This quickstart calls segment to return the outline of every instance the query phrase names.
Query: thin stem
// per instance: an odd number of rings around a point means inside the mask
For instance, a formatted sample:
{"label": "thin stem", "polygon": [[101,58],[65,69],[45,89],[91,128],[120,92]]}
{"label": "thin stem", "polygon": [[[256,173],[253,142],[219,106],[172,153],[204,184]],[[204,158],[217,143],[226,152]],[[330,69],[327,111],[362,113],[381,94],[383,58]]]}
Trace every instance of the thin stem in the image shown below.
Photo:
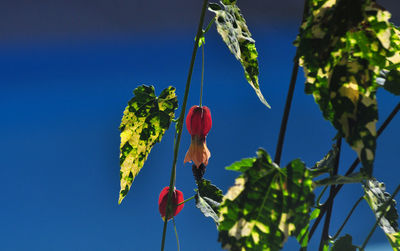
{"label": "thin stem", "polygon": [[172,219],[173,221],[173,225],[176,238],[177,242],[177,250],[180,251],[180,246],[179,239],[177,231],[174,216]]}
{"label": "thin stem", "polygon": [[[322,251],[323,249],[324,244],[329,238],[329,229],[332,212],[332,209],[334,200],[329,198],[333,198],[334,194],[335,185],[332,185],[330,189],[330,193],[328,200],[327,213],[324,224],[320,243],[319,250]],[[342,138],[340,134],[336,144],[338,148],[338,153],[335,160],[335,164],[332,174],[331,172],[331,176],[337,175],[338,171],[340,157],[341,149]]]}
{"label": "thin stem", "polygon": [[206,28],[203,32],[203,37],[204,35],[204,34],[208,32],[212,25],[215,21],[215,17],[213,18],[212,18]]}
{"label": "thin stem", "polygon": [[364,250],[364,249],[375,230],[382,218],[386,215],[387,211],[387,207],[388,207],[390,203],[400,190],[400,185],[398,185],[395,191],[392,195],[389,200],[386,201],[384,205],[377,210],[378,211],[383,211],[376,221],[373,227],[365,240],[362,245],[360,249],[360,250]]}
{"label": "thin stem", "polygon": [[202,66],[201,79],[201,83],[200,98],[200,102],[199,106],[202,107],[202,97],[203,91],[204,75],[204,57],[205,59],[204,46],[206,45],[202,44]]}
{"label": "thin stem", "polygon": [[280,163],[283,146],[285,135],[286,130],[292,101],[295,87],[297,76],[299,66],[298,59],[299,58],[295,57],[295,61],[293,66],[291,78],[289,86],[288,94],[287,95],[286,102],[282,119],[280,129],[275,155],[274,162],[279,165]]}
{"label": "thin stem", "polygon": [[353,206],[349,213],[345,219],[343,223],[337,232],[331,239],[331,240],[335,240],[339,235],[343,229],[346,223],[347,223],[354,211],[362,200],[363,200],[364,196],[361,196],[356,202]]}
{"label": "thin stem", "polygon": [[[274,162],[279,165],[280,163],[283,146],[286,129],[292,101],[299,66],[299,60],[297,56],[297,49],[296,51],[292,72],[291,79],[285,105],[284,112],[281,123],[279,135],[275,154]],[[304,1],[304,5],[302,19],[302,24],[305,20],[306,14],[307,14],[309,9],[308,6],[308,1],[306,0]]]}
{"label": "thin stem", "polygon": [[324,187],[317,199],[316,202],[317,207],[322,205],[320,205],[320,200],[321,200],[323,195],[326,191],[328,187],[328,185],[324,186]]}
{"label": "thin stem", "polygon": [[[400,109],[400,101],[394,108],[387,118],[385,120],[380,127],[377,132],[377,138],[380,136],[387,127],[392,120],[399,111]],[[310,241],[316,229],[325,213],[327,209],[327,205],[328,201],[321,207],[321,209],[320,213],[318,217],[315,221],[313,225],[310,230],[309,239]],[[356,158],[350,167],[345,174],[346,176],[352,173],[360,162],[358,158]],[[342,183],[341,185],[337,185],[334,191],[334,196],[331,198],[333,199],[337,194],[343,186]],[[331,199],[330,197],[328,200]]]}
{"label": "thin stem", "polygon": [[191,197],[176,205],[178,206],[183,204],[195,198],[195,195]]}
{"label": "thin stem", "polygon": [[176,141],[176,144],[174,148],[174,155],[171,172],[169,190],[166,208],[166,214],[164,222],[163,230],[161,247],[161,251],[165,250],[164,249],[165,243],[165,239],[167,227],[168,216],[171,210],[170,206],[172,198],[172,194],[174,187],[176,172],[176,165],[181,136],[182,134],[183,121],[185,114],[186,107],[190,86],[193,69],[199,41],[202,31],[202,27],[204,22],[204,18],[208,0],[204,0],[203,3],[195,41],[192,54],[188,75],[185,90],[182,108],[179,118],[178,123],[178,133]]}

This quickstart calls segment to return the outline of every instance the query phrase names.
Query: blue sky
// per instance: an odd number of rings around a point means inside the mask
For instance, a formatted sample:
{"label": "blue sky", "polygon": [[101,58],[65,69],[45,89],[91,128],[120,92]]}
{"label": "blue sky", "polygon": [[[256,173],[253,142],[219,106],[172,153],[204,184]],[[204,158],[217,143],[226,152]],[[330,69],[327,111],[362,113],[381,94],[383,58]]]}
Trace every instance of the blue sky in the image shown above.
{"label": "blue sky", "polygon": [[[158,95],[168,85],[175,86],[181,103],[195,34],[171,30],[157,33],[146,32],[134,35],[122,33],[67,39],[43,39],[28,43],[3,42],[0,47],[0,98],[1,130],[0,153],[1,243],[1,250],[159,250],[163,224],[157,209],[158,193],[168,184],[172,159],[173,130],[168,130],[161,143],[154,146],[144,167],[134,181],[131,191],[119,207],[117,203],[119,188],[119,125],[123,110],[132,95],[132,90],[141,84],[153,84]],[[291,45],[296,35],[296,28],[283,26],[254,26],[252,32],[259,52],[261,88],[272,109],[266,109],[246,82],[240,65],[229,52],[214,30],[206,36],[206,65],[203,103],[211,108],[213,119],[213,126],[206,141],[212,154],[205,177],[225,191],[232,185],[237,173],[227,171],[223,168],[242,158],[254,156],[259,146],[274,154],[295,48]],[[300,71],[296,88],[281,164],[300,157],[310,167],[330,149],[335,132],[328,122],[324,120],[312,97],[303,93],[304,76]],[[191,200],[176,218],[182,250],[220,250],[215,226],[211,219],[203,217]],[[396,117],[379,140],[374,175],[386,183],[389,193],[397,186],[400,172],[396,165],[399,152],[400,120]],[[355,243],[361,244],[374,222],[374,216],[364,202],[357,210],[354,217],[342,233],[351,233]],[[335,232],[353,204],[362,193],[361,186],[356,184],[344,189],[335,201],[331,232]],[[177,187],[187,198],[191,196],[195,187],[190,164],[183,165],[184,155],[190,143],[189,134],[184,130],[177,168]],[[398,102],[398,98],[379,90],[378,97],[381,122]],[[200,61],[197,57],[188,107],[198,104],[200,84]],[[344,172],[355,158],[354,152],[346,145],[341,160],[340,172]],[[378,229],[371,240],[371,244],[389,247],[383,233]],[[175,236],[169,223],[166,250],[176,250]],[[285,250],[293,250],[297,244],[291,239]],[[318,232],[312,241],[320,238]]]}

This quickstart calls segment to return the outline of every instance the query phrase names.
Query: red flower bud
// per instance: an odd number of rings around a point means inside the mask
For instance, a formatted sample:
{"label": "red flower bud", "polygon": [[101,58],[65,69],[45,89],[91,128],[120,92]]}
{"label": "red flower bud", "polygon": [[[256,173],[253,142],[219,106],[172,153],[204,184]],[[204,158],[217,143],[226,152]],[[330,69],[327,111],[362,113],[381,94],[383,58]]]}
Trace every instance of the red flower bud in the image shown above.
{"label": "red flower bud", "polygon": [[210,112],[209,108],[205,106],[201,107],[197,106],[193,106],[189,111],[187,116],[186,119],[186,125],[189,132],[191,136],[197,135],[198,136],[202,137],[206,137],[212,126],[211,112]]}
{"label": "red flower bud", "polygon": [[[170,211],[168,219],[169,220],[174,216],[175,216],[183,209],[184,205],[185,204],[182,204],[178,206],[178,204],[184,201],[183,193],[180,191],[176,189],[175,188],[172,195],[172,199],[170,205],[172,202],[172,211]],[[163,220],[165,219],[167,203],[168,197],[169,187],[164,187],[162,191],[160,193],[158,203],[159,207],[159,211]]]}
{"label": "red flower bud", "polygon": [[201,107],[197,106],[193,106],[189,111],[186,120],[186,125],[189,132],[191,136],[191,144],[185,156],[184,163],[191,161],[193,161],[197,168],[202,164],[207,167],[208,161],[211,155],[207,147],[206,142],[206,137],[211,128],[212,124],[211,113],[208,107],[205,106]]}

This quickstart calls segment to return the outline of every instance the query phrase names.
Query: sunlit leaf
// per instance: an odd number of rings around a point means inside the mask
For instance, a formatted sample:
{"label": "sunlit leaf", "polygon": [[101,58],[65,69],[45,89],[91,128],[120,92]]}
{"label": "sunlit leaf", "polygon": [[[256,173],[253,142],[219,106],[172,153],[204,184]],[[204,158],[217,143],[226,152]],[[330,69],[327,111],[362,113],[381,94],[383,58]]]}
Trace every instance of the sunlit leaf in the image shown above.
{"label": "sunlit leaf", "polygon": [[270,107],[260,90],[258,75],[259,75],[258,54],[255,45],[255,40],[253,39],[239,8],[236,5],[236,1],[224,0],[222,3],[222,7],[215,3],[209,4],[209,10],[216,14],[216,24],[218,33],[219,33],[231,52],[242,65],[244,69],[245,76],[248,82],[254,89],[261,102],[269,108]]}
{"label": "sunlit leaf", "polygon": [[377,89],[380,85],[377,81],[380,71],[386,69],[399,69],[400,53],[398,30],[389,22],[390,14],[371,0],[340,1],[336,0],[314,0],[309,2],[308,11],[296,42],[300,65],[304,67],[306,78],[305,92],[313,95],[315,100],[319,105],[325,118],[329,120],[357,153],[363,165],[362,171],[371,176],[375,154],[376,142],[376,123],[378,118],[377,105],[375,94]]}
{"label": "sunlit leaf", "polygon": [[133,91],[135,96],[129,101],[123,115],[120,127],[121,132],[120,157],[120,183],[121,189],[119,195],[119,205],[130,189],[134,179],[143,166],[151,149],[155,143],[159,142],[167,129],[169,128],[171,122],[174,117],[174,111],[178,108],[178,103],[174,87],[169,87],[163,90],[158,98],[155,94],[154,87],[143,85],[138,87]]}
{"label": "sunlit leaf", "polygon": [[331,249],[329,250],[334,251],[356,251],[357,249],[357,247],[352,244],[352,238],[350,235],[346,234],[345,236],[341,237],[336,241],[334,243]]}
{"label": "sunlit leaf", "polygon": [[[257,153],[257,157],[252,166],[248,167],[248,162],[243,160],[234,164],[234,170],[243,170],[241,175],[235,181],[235,185],[229,189],[223,200],[220,209],[219,239],[224,249],[233,250],[279,250],[282,246],[289,236],[299,236],[303,233],[308,231],[307,227],[310,219],[310,208],[314,203],[313,184],[309,172],[304,163],[299,160],[293,160],[286,168],[279,168],[276,164],[272,162],[271,158],[264,150],[260,149]],[[241,168],[237,165],[242,163],[246,166]]]}
{"label": "sunlit leaf", "polygon": [[256,158],[246,158],[239,161],[235,162],[229,166],[225,168],[227,170],[243,172],[247,170],[249,168],[251,168],[256,160]]}
{"label": "sunlit leaf", "polygon": [[371,179],[366,181],[365,185],[363,186],[365,193],[364,199],[366,200],[374,213],[377,219],[384,213],[382,208],[385,204],[389,203],[386,209],[386,214],[380,219],[379,226],[382,228],[394,250],[400,250],[400,231],[398,223],[398,214],[396,208],[396,200],[392,199],[390,194],[386,192],[385,184],[378,181],[374,179]]}
{"label": "sunlit leaf", "polygon": [[358,183],[368,178],[365,174],[358,172],[357,173],[353,173],[348,175],[349,176],[336,175],[323,179],[315,181],[315,184],[318,186],[332,185],[341,184],[345,184]]}
{"label": "sunlit leaf", "polygon": [[202,213],[207,217],[211,217],[215,222],[218,227],[219,219],[219,208],[222,201],[223,195],[221,190],[210,182],[210,181],[205,179],[201,179],[201,180],[197,182],[198,187],[198,191],[195,196],[196,202],[196,207],[199,208]]}

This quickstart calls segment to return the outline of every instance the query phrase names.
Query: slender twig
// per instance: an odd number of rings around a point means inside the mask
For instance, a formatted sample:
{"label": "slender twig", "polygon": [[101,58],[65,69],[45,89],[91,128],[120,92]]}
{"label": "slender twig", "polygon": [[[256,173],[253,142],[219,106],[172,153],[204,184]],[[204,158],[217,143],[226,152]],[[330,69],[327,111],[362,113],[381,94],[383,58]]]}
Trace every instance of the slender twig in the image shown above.
{"label": "slender twig", "polygon": [[178,132],[176,142],[174,149],[174,156],[172,166],[168,196],[166,208],[166,214],[164,222],[162,237],[161,250],[162,251],[164,250],[167,225],[168,217],[171,210],[170,206],[172,198],[172,192],[173,194],[176,172],[176,165],[181,136],[182,134],[183,121],[185,113],[186,107],[190,86],[193,69],[199,41],[203,26],[205,13],[207,6],[208,0],[204,0],[203,3],[195,41],[191,59],[185,90],[182,108],[179,118],[178,123]]}
{"label": "slender twig", "polygon": [[[294,60],[294,64],[292,70],[291,78],[289,86],[288,94],[287,94],[283,117],[282,117],[280,129],[274,160],[275,163],[279,165],[280,163],[283,147],[284,140],[287,126],[294,91],[298,72],[299,66],[299,60],[297,56],[297,49],[296,52]],[[302,23],[304,22],[306,15],[308,11],[308,1],[306,0],[304,2],[303,16],[302,19]]]}
{"label": "slender twig", "polygon": [[336,234],[331,238],[329,239],[334,240],[339,236],[339,235],[343,229],[346,223],[347,223],[354,211],[362,200],[363,200],[364,196],[361,196],[356,202],[353,206],[349,213],[345,219],[343,223],[340,227]]}
{"label": "slender twig", "polygon": [[[329,239],[329,229],[332,212],[332,209],[334,200],[332,199],[328,200],[329,202],[327,208],[327,213],[326,215],[322,233],[319,249],[321,251],[323,250],[324,243]],[[334,168],[331,174],[331,176],[337,175],[338,171],[340,157],[342,138],[340,134],[336,144],[338,149],[338,152],[336,156]],[[334,193],[335,185],[330,186],[330,193],[329,198],[332,198]]]}
{"label": "slender twig", "polygon": [[382,218],[386,215],[387,211],[387,207],[388,207],[390,203],[400,190],[400,185],[398,185],[395,191],[390,198],[390,199],[385,202],[377,211],[383,211],[379,217],[377,219],[373,227],[369,233],[367,237],[363,243],[360,249],[360,250],[364,250],[364,249],[375,230]]}
{"label": "slender twig", "polygon": [[195,195],[191,197],[176,205],[178,206],[183,204],[195,198]]}
{"label": "slender twig", "polygon": [[285,105],[284,112],[281,123],[279,135],[276,150],[274,161],[275,163],[279,165],[280,163],[283,146],[287,124],[291,107],[295,86],[299,65],[297,57],[293,60],[295,60],[293,67],[292,72],[290,83]]}
{"label": "slender twig", "polygon": [[173,225],[176,238],[177,242],[177,251],[180,251],[180,246],[178,233],[176,227],[175,220],[174,216],[172,219],[173,221]]}
{"label": "slender twig", "polygon": [[[321,207],[321,209],[320,213],[318,217],[313,224],[313,225],[310,230],[309,237],[310,241],[316,229],[325,213],[327,209],[327,204],[329,199],[334,199],[334,198],[343,186],[341,183],[341,185],[337,185],[334,191],[334,194],[332,198],[328,198],[327,202]],[[380,127],[377,132],[377,137],[379,137],[387,127],[392,120],[399,111],[400,109],[400,101],[394,108],[387,118],[385,120]],[[347,171],[346,176],[352,173],[360,162],[358,158],[355,159],[355,160]]]}
{"label": "slender twig", "polygon": [[204,35],[204,34],[208,32],[212,25],[215,21],[215,16],[214,19],[213,17],[211,21],[210,19],[210,21],[206,28],[203,32],[203,37]]}
{"label": "slender twig", "polygon": [[315,204],[316,204],[317,207],[321,206],[320,203],[320,199],[321,201],[322,197],[329,186],[327,185],[325,185],[323,189],[319,195],[317,199]]}
{"label": "slender twig", "polygon": [[204,63],[205,57],[204,48],[205,44],[202,44],[202,66],[201,77],[201,81],[200,98],[200,102],[199,106],[202,107],[202,97],[203,91],[204,75]]}

